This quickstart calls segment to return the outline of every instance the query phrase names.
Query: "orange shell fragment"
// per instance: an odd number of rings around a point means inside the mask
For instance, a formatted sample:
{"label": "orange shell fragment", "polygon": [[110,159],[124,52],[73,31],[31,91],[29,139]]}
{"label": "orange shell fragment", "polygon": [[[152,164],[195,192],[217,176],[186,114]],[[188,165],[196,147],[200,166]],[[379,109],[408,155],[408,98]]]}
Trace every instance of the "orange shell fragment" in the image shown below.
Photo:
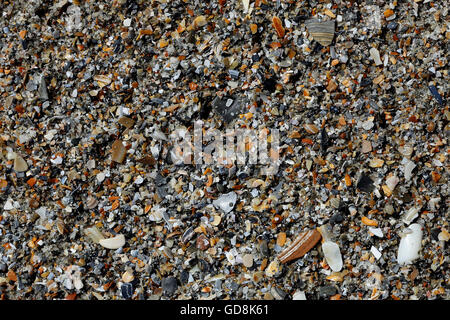
{"label": "orange shell fragment", "polygon": [[279,38],[284,38],[285,34],[285,29],[283,28],[281,20],[276,16],[274,16],[272,20],[273,24],[274,27],[276,31]]}

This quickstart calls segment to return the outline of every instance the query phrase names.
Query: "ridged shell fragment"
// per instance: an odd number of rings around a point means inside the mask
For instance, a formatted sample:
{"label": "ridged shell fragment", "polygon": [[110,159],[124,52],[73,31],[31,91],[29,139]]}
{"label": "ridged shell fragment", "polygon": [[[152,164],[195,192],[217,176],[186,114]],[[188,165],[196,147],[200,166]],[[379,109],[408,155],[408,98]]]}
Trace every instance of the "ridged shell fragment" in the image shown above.
{"label": "ridged shell fragment", "polygon": [[98,204],[98,202],[96,198],[92,197],[88,197],[87,201],[86,202],[86,207],[91,210],[95,208]]}
{"label": "ridged shell fragment", "polygon": [[314,247],[321,238],[321,234],[316,230],[308,230],[308,231],[301,233],[290,246],[280,253],[278,258],[282,263],[286,263],[290,261],[301,257]]}
{"label": "ridged shell fragment", "polygon": [[306,26],[311,36],[323,46],[329,46],[332,42],[334,37],[335,29],[335,21],[320,21],[316,19],[311,19],[306,21]]}

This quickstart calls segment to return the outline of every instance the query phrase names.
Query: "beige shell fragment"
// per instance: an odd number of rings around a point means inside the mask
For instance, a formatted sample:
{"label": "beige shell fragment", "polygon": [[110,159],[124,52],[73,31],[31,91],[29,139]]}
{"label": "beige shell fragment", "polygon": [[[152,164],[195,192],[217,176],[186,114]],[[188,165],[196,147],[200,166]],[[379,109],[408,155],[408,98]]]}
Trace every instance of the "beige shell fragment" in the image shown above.
{"label": "beige shell fragment", "polygon": [[249,5],[250,1],[248,0],[242,0],[243,5],[244,9],[244,13],[248,13],[249,9]]}
{"label": "beige shell fragment", "polygon": [[102,88],[110,84],[111,82],[111,78],[105,75],[96,75],[95,77],[94,75],[94,80],[96,80],[100,88]]}
{"label": "beige shell fragment", "polygon": [[123,162],[127,151],[123,144],[121,140],[117,140],[113,143],[112,148],[112,160],[116,162],[121,163]]}
{"label": "beige shell fragment", "polygon": [[24,159],[21,156],[17,155],[16,156],[14,160],[14,170],[17,172],[22,172],[28,170],[28,165]]}
{"label": "beige shell fragment", "polygon": [[100,240],[99,243],[99,244],[108,249],[117,249],[125,245],[125,239],[124,235],[120,234],[120,235],[110,238]]}
{"label": "beige shell fragment", "polygon": [[306,21],[306,26],[311,36],[323,46],[329,46],[332,42],[334,37],[335,29],[335,24],[334,20],[330,21],[325,21],[321,22],[316,19],[311,19]]}

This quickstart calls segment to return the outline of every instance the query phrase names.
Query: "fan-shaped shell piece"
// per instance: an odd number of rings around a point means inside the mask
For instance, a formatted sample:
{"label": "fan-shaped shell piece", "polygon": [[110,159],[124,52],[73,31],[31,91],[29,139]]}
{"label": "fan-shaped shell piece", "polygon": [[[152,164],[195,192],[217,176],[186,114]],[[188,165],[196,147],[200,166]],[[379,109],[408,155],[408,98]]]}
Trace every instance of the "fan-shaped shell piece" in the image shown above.
{"label": "fan-shaped shell piece", "polygon": [[321,45],[326,46],[330,45],[333,41],[335,29],[335,21],[325,21],[321,22],[316,19],[311,19],[306,21],[306,26],[309,32],[312,36],[314,40],[318,41]]}

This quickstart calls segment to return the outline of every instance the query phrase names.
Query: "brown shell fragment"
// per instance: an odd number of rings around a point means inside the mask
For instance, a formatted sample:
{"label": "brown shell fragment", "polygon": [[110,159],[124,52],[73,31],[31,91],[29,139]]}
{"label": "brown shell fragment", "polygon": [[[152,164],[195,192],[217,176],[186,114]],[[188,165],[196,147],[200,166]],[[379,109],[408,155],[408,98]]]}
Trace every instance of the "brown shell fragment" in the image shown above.
{"label": "brown shell fragment", "polygon": [[283,39],[285,35],[285,29],[283,28],[281,20],[276,16],[274,16],[272,20],[273,24],[274,27],[276,31],[279,38]]}
{"label": "brown shell fragment", "polygon": [[319,42],[321,45],[326,46],[330,45],[333,41],[335,29],[335,21],[325,21],[321,22],[316,19],[311,19],[306,21],[306,26],[313,39]]}
{"label": "brown shell fragment", "polygon": [[125,157],[127,151],[123,144],[121,140],[117,140],[113,143],[112,148],[112,161],[119,162],[117,163],[122,163]]}
{"label": "brown shell fragment", "polygon": [[301,233],[291,245],[279,254],[278,258],[282,263],[286,263],[290,261],[301,257],[314,247],[321,238],[321,234],[315,229],[313,230],[309,230]]}

